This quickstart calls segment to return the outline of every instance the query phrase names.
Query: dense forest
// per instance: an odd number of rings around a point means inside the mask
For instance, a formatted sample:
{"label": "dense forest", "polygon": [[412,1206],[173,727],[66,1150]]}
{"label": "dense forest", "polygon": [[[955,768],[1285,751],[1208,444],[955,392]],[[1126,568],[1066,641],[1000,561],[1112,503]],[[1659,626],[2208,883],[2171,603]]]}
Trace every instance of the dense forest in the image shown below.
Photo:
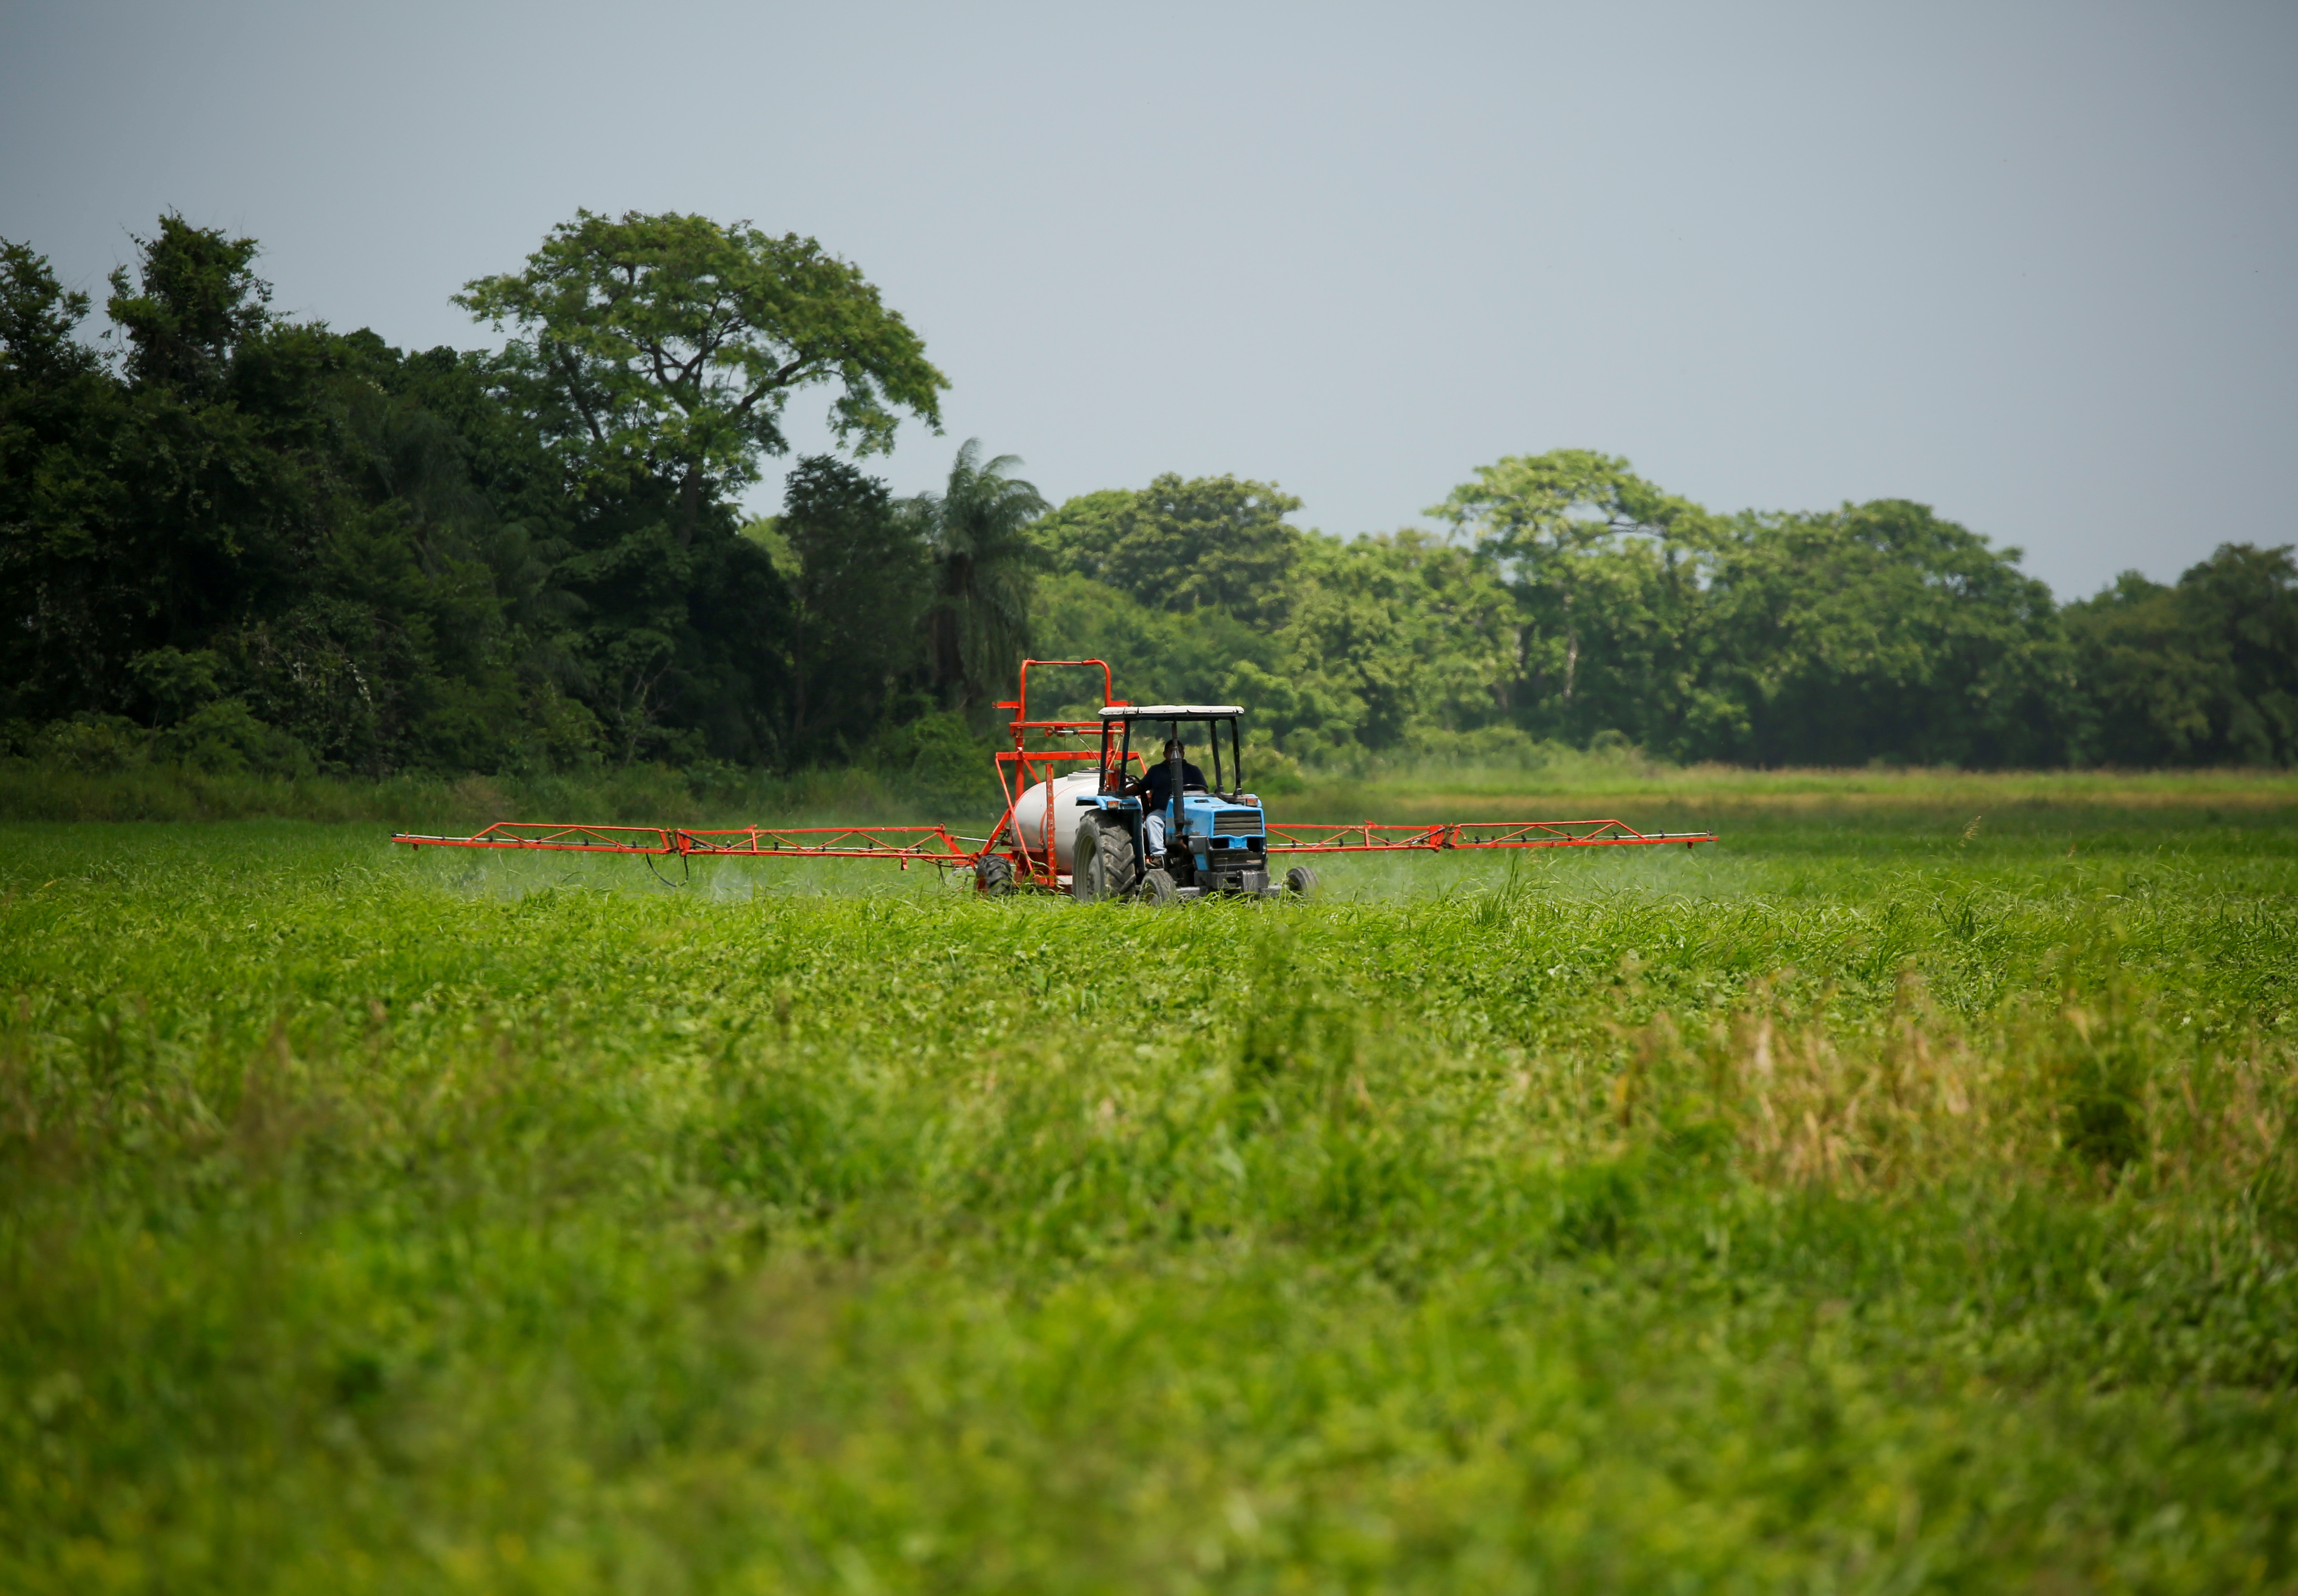
{"label": "dense forest", "polygon": [[[1546,740],[1755,764],[2288,764],[2298,760],[2298,570],[2289,547],[2230,542],[2168,586],[2128,572],[2095,597],[2061,606],[2009,550],[1904,499],[1815,512],[1717,514],[1664,491],[1612,457],[1568,449],[1484,465],[1429,511],[1442,529],[1339,538],[1294,525],[1299,502],[1265,481],[1170,475],[1047,506],[1009,458],[959,448],[943,492],[898,498],[864,468],[905,417],[938,429],[944,375],[862,274],[812,241],[682,215],[583,215],[554,230],[518,272],[473,280],[457,301],[504,338],[497,350],[413,351],[271,312],[253,242],[166,216],[110,282],[103,323],[29,244],[0,243],[0,753],[97,768],[138,761],[262,773],[523,772],[712,761],[778,770],[860,761],[896,769],[979,736],[1023,653],[1108,657],[1132,696],[1241,702],[1262,740],[1294,759],[1327,762],[1393,753],[1502,759]],[[778,516],[745,521],[740,498],[788,448],[785,407],[811,389],[825,399],[840,453],[791,461]]]}

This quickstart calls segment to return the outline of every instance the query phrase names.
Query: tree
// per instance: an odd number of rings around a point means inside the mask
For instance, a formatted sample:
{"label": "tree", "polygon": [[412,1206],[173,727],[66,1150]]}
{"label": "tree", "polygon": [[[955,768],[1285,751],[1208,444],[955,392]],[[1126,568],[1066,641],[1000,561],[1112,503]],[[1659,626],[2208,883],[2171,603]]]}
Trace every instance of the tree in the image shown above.
{"label": "tree", "polygon": [[[7,697],[37,715],[120,712],[135,695],[130,660],[152,647],[203,648],[218,627],[291,588],[316,517],[312,466],[326,427],[309,402],[314,340],[275,333],[263,305],[268,291],[250,268],[257,246],[168,215],[152,237],[138,238],[136,267],[113,272],[107,309],[126,346],[120,378],[60,335],[87,308],[85,296],[48,296],[22,253],[10,256],[11,412],[32,434],[10,448],[7,529],[8,653],[26,654],[7,673]],[[24,448],[38,440],[38,465]]]}
{"label": "tree", "polygon": [[2289,545],[2267,549],[2240,543],[2221,545],[2210,558],[2181,574],[2178,588],[2214,635],[2224,638],[2233,676],[2231,701],[2226,704],[2220,756],[2242,763],[2286,765],[2298,761],[2298,569]]}
{"label": "tree", "polygon": [[1033,485],[1007,474],[1021,460],[1010,455],[982,461],[979,440],[969,440],[957,453],[944,494],[919,496],[911,505],[925,529],[934,568],[933,596],[928,616],[928,644],[931,679],[946,708],[972,712],[989,703],[1015,670],[1027,643],[1032,583],[1044,557],[1041,546],[1031,535],[1030,523],[1048,507]]}
{"label": "tree", "polygon": [[1909,762],[1991,766],[2062,762],[2068,752],[2062,709],[2074,685],[2048,588],[2017,569],[2021,550],[1993,547],[1987,539],[1907,500],[1881,500],[1816,514],[1741,516],[1723,547],[1707,605],[1724,674],[1748,716],[1743,740],[1709,754],[1769,764],[1853,765],[1879,758]]}
{"label": "tree", "polygon": [[2068,605],[2063,613],[2089,712],[2084,733],[2084,757],[2127,766],[2220,762],[2282,765],[2298,761],[2298,569],[2288,546],[2267,549],[2229,543],[2166,586],[2129,571],[2096,596]]}
{"label": "tree", "polygon": [[783,709],[787,587],[764,550],[741,538],[731,495],[757,477],[761,457],[786,449],[781,419],[793,394],[820,385],[833,390],[830,420],[859,455],[886,449],[903,410],[937,427],[943,376],[925,359],[922,341],[856,269],[806,239],[680,214],[600,217],[581,212],[551,232],[521,273],[475,279],[457,300],[477,318],[517,331],[496,366],[502,397],[534,424],[562,466],[567,552],[559,571],[585,609],[577,654],[586,695],[622,757],[772,759],[789,725]]}
{"label": "tree", "polygon": [[[550,539],[500,513],[500,482],[554,474],[534,441],[486,391],[482,369],[446,350],[409,359],[376,337],[272,317],[253,243],[167,215],[112,282],[108,308],[122,356],[108,364],[70,336],[87,297],[63,293],[35,254],[11,246],[0,260],[0,716],[130,715],[159,733],[153,750],[217,769],[327,767],[375,774],[411,765],[483,769],[582,754],[596,728],[558,690],[568,596],[553,581]],[[488,482],[470,474],[475,438],[487,439]]]}
{"label": "tree", "polygon": [[1102,491],[1071,499],[1041,522],[1040,536],[1057,566],[1112,587],[1154,608],[1182,613],[1213,605],[1260,624],[1273,626],[1283,620],[1282,596],[1287,574],[1301,554],[1302,534],[1285,521],[1302,503],[1271,484],[1226,477],[1192,479],[1165,473],[1141,491]]}
{"label": "tree", "polygon": [[74,333],[91,309],[87,294],[64,290],[43,257],[26,245],[0,240],[0,717],[45,718],[99,706],[95,700],[116,653],[120,572],[109,556],[120,492],[107,460],[120,405],[115,383]]}
{"label": "tree", "polygon": [[[1501,683],[1499,690],[1537,730],[1583,738],[1600,728],[1634,730],[1633,721],[1653,717],[1677,725],[1695,718],[1700,644],[1696,633],[1699,591],[1712,570],[1715,539],[1714,519],[1692,502],[1666,493],[1634,474],[1627,460],[1587,450],[1562,449],[1534,457],[1509,457],[1484,468],[1427,513],[1469,534],[1474,549],[1508,580],[1519,600],[1516,683]],[[1673,685],[1673,701],[1663,706],[1648,696],[1660,681]],[[1592,695],[1586,679],[1591,658],[1597,678]]]}
{"label": "tree", "polygon": [[[1277,636],[1213,605],[1182,613],[1150,608],[1103,582],[1064,570],[1040,579],[1033,594],[1030,646],[1052,658],[1103,658],[1117,668],[1119,689],[1138,702],[1219,703],[1236,691],[1237,671],[1250,666],[1267,677],[1282,673],[1284,650]],[[1089,719],[1099,702],[1071,700],[1068,710]],[[1255,706],[1257,727],[1270,723],[1261,715],[1261,697],[1245,699]]]}
{"label": "tree", "polygon": [[140,258],[134,280],[124,267],[112,272],[108,312],[127,341],[126,375],[137,387],[166,388],[196,399],[219,395],[238,349],[260,333],[269,323],[269,287],[252,269],[260,247],[252,238],[229,239],[218,230],[196,227],[171,211],[161,218],[154,238],[135,238]]}
{"label": "tree", "polygon": [[1274,672],[1241,660],[1230,676],[1228,690],[1288,753],[1330,751],[1352,743],[1378,751],[1397,747],[1418,728],[1476,728],[1496,718],[1493,680],[1505,668],[1512,645],[1512,596],[1467,551],[1440,543],[1422,531],[1347,540],[1318,535],[1307,539],[1287,596],[1288,620],[1277,637],[1285,658]]}
{"label": "tree", "polygon": [[917,627],[930,578],[919,515],[898,514],[884,483],[830,456],[802,458],[786,480],[783,513],[771,523],[756,523],[753,535],[768,547],[792,594],[785,752],[793,761],[814,759],[861,741],[883,720],[899,675],[917,658]]}
{"label": "tree", "polygon": [[926,358],[921,339],[854,267],[795,234],[775,238],[741,222],[726,227],[699,215],[626,213],[617,220],[583,211],[555,228],[520,273],[474,279],[455,301],[495,327],[518,327],[508,360],[548,415],[557,440],[581,482],[620,485],[644,475],[673,490],[674,532],[682,547],[692,541],[706,503],[755,481],[760,456],[784,453],[781,414],[793,393],[815,385],[837,385],[829,416],[839,439],[863,455],[887,449],[904,408],[939,431],[938,396],[948,382]]}
{"label": "tree", "polygon": [[1742,515],[1727,522],[1635,476],[1625,460],[1580,449],[1500,460],[1431,511],[1474,534],[1476,548],[1508,577],[1520,598],[1523,724],[1579,742],[1614,729],[1674,757],[1754,760],[1765,763],[1858,763],[1875,757],[1930,762],[2056,762],[2066,755],[2064,704],[2071,681],[2048,589],[2017,569],[2021,555],[1908,501],[1881,500],[1819,514]]}
{"label": "tree", "polygon": [[46,258],[23,244],[0,239],[0,388],[13,391],[93,369],[96,363],[94,352],[73,335],[90,312],[91,298],[81,291],[66,291],[54,275]]}

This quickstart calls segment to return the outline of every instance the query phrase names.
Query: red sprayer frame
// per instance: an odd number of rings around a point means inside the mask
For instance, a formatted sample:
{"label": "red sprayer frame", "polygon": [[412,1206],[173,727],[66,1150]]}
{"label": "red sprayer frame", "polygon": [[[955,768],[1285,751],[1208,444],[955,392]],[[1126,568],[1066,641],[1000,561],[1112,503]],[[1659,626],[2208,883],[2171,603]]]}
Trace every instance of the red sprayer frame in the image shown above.
{"label": "red sprayer frame", "polygon": [[[1021,666],[1016,700],[997,702],[996,708],[1013,712],[1008,727],[1013,746],[993,755],[1004,802],[1004,812],[985,842],[981,853],[1003,853],[1013,866],[1015,882],[1058,892],[1069,879],[1060,873],[1054,841],[1055,810],[1047,802],[1037,838],[1026,837],[1014,818],[1015,810],[1030,787],[1070,773],[1061,767],[1086,763],[1098,766],[1103,758],[1104,725],[1097,716],[1086,719],[1031,719],[1028,709],[1031,670],[1084,668],[1099,670],[1101,706],[1115,704],[1111,667],[1101,660],[1023,661]],[[1029,749],[1029,743],[1033,734],[1041,738],[1067,736],[1090,740],[1091,746]]]}
{"label": "red sprayer frame", "polygon": [[[993,854],[1010,861],[1015,884],[1055,892],[1069,886],[1054,849],[1054,809],[1047,802],[1037,837],[1024,837],[1013,814],[1031,787],[1067,773],[1062,767],[1102,761],[1104,745],[1101,719],[1037,718],[1029,713],[1029,676],[1034,669],[1097,668],[1103,706],[1117,705],[1110,666],[1102,660],[1023,661],[1016,699],[996,704],[1011,712],[1012,747],[993,755],[1005,810],[986,839],[964,838],[944,826],[695,828],[500,821],[466,837],[394,833],[393,842],[414,846],[680,857],[869,859],[976,869]],[[1266,852],[1278,854],[1642,846],[1718,841],[1714,832],[1644,834],[1615,819],[1600,820],[1454,822],[1418,825],[1266,825]],[[1030,742],[1074,736],[1091,746],[1032,748]]]}

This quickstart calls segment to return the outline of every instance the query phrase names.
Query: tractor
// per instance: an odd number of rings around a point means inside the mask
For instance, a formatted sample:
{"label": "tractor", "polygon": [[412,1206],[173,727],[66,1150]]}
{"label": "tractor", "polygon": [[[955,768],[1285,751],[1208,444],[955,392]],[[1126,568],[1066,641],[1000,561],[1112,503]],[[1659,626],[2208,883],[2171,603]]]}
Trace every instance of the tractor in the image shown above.
{"label": "tractor", "polygon": [[[1071,895],[1080,902],[1134,894],[1159,905],[1211,894],[1276,895],[1286,890],[1308,896],[1318,881],[1309,866],[1293,866],[1281,885],[1272,885],[1267,851],[1267,825],[1260,797],[1245,789],[1239,706],[1109,705],[1097,712],[1102,727],[1101,777],[1095,791],[1070,797],[1081,813],[1072,841]],[[1150,777],[1128,783],[1134,731],[1145,724],[1161,728],[1159,770],[1167,777],[1153,789]],[[1185,752],[1190,745],[1207,748],[1213,766],[1209,786]]]}

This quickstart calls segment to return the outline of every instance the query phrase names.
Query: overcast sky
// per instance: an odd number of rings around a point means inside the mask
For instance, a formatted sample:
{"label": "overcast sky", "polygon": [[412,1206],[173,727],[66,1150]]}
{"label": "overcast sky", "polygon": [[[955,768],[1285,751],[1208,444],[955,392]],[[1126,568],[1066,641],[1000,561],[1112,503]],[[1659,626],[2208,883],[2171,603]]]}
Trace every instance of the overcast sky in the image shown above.
{"label": "overcast sky", "polygon": [[[95,291],[163,208],[260,239],[277,308],[415,346],[489,341],[447,299],[468,277],[510,268],[574,210],[685,210],[813,235],[865,271],[953,381],[942,438],[909,424],[884,473],[901,492],[933,486],[966,436],[1017,455],[1052,498],[1176,472],[1271,479],[1306,501],[1300,521],[1343,534],[1409,524],[1481,462],[1569,445],[1626,455],[1647,478],[1716,508],[1823,508],[1847,499],[1910,497],[2009,545],[2064,596],[2091,592],[2124,567],[2167,579],[2223,539],[2290,542],[2298,436],[2298,4],[1117,6],[122,4],[14,1],[0,11],[0,234],[46,251],[67,280]],[[823,399],[806,398],[794,438],[818,448]]]}

